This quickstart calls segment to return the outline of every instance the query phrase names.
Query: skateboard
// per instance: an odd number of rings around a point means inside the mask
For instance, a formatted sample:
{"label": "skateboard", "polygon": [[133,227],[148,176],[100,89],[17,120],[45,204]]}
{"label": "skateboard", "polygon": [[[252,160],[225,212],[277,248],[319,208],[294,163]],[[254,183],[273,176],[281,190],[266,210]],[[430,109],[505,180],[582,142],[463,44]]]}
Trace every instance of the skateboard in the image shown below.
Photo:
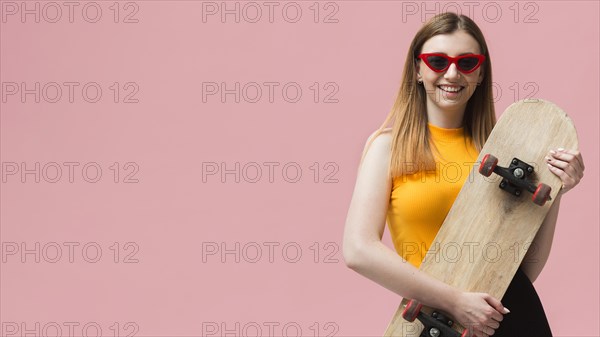
{"label": "skateboard", "polygon": [[[446,218],[429,249],[420,267],[423,272],[457,288],[471,292],[485,292],[498,299],[502,298],[524,257],[534,238],[562,185],[561,180],[549,171],[544,159],[549,150],[558,148],[577,149],[578,145],[576,130],[570,118],[556,104],[540,99],[528,99],[516,102],[509,106],[498,120],[480,153]],[[468,336],[470,331],[456,322],[448,314],[404,298],[383,336],[422,337],[449,337]]]}

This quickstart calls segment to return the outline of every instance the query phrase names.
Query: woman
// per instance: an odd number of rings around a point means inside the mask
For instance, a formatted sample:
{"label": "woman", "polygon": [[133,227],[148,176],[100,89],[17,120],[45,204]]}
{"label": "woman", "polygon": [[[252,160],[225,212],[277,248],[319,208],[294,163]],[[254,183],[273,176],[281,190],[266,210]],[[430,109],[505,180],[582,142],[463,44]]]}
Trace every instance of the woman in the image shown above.
{"label": "woman", "polygon": [[[381,127],[369,137],[363,153],[345,227],[343,249],[344,259],[350,268],[403,297],[412,298],[424,304],[447,312],[459,322],[473,327],[474,336],[552,336],[542,305],[532,285],[548,258],[562,195],[578,184],[583,175],[584,166],[581,154],[573,150],[556,149],[547,154],[548,169],[562,179],[563,187],[553,204],[533,244],[537,249],[529,251],[511,283],[502,301],[484,293],[465,292],[432,278],[417,269],[468,175],[471,166],[465,164],[475,162],[496,121],[492,97],[492,73],[490,56],[484,37],[475,23],[466,16],[449,13],[443,13],[431,19],[417,33],[411,44],[405,64],[402,84],[393,108]],[[459,181],[440,178],[440,165],[451,162],[462,163]],[[393,252],[380,241],[387,221],[397,253]],[[392,121],[392,128],[384,128]]]}

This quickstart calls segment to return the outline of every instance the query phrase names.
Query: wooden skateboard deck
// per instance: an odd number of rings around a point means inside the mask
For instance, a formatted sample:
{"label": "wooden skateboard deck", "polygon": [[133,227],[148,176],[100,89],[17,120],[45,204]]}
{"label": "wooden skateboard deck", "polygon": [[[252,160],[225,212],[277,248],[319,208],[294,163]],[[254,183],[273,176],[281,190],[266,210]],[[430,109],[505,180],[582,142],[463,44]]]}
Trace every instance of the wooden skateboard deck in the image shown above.
{"label": "wooden skateboard deck", "polygon": [[[465,291],[487,293],[498,299],[502,298],[562,185],[560,179],[549,171],[544,159],[549,151],[556,148],[577,149],[578,145],[576,130],[570,118],[555,104],[539,99],[529,99],[516,102],[508,107],[499,119],[479,155],[477,162],[473,167],[420,267],[422,271],[442,281]],[[548,200],[541,206],[532,201],[532,193],[522,190],[519,196],[498,187],[503,179],[496,172],[486,177],[479,170],[486,153],[498,158],[497,166],[509,168],[514,157],[534,167],[529,179],[536,185],[541,182],[551,187]],[[409,300],[404,298],[383,336],[400,336],[405,337],[420,336],[423,330],[424,336],[431,336],[420,321],[428,321],[435,309],[422,306],[419,317],[411,323],[402,317]],[[458,323],[453,323],[449,331],[446,324],[438,336],[461,336],[464,330]],[[416,307],[411,304],[410,311]],[[447,317],[446,321],[454,319]],[[433,331],[433,337],[438,333]]]}

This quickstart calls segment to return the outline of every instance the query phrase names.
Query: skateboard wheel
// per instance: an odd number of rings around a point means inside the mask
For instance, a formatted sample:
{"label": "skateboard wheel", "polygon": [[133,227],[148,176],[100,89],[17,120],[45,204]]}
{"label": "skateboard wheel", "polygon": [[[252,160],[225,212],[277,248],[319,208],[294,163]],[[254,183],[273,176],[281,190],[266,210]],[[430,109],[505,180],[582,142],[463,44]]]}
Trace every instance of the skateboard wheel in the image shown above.
{"label": "skateboard wheel", "polygon": [[549,199],[551,190],[551,187],[545,184],[541,183],[540,183],[537,188],[532,197],[533,202],[538,205],[543,206],[548,199]]}
{"label": "skateboard wheel", "polygon": [[498,163],[498,159],[494,156],[490,154],[486,154],[483,158],[480,166],[479,167],[479,173],[487,177],[489,177],[493,172]]}
{"label": "skateboard wheel", "polygon": [[422,304],[416,301],[412,300],[410,300],[407,304],[402,314],[402,317],[409,322],[413,322],[417,317],[421,309],[422,305]]}

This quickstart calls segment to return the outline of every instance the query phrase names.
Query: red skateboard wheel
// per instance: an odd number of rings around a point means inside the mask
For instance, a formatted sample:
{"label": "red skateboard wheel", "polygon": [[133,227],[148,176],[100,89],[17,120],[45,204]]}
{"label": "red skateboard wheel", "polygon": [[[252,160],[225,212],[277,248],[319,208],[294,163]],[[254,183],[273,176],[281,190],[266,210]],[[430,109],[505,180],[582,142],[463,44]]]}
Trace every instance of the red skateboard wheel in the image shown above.
{"label": "red skateboard wheel", "polygon": [[551,187],[545,184],[541,183],[540,183],[537,188],[532,197],[533,202],[538,205],[543,206],[547,200],[549,200],[550,195],[551,191]]}
{"label": "red skateboard wheel", "polygon": [[489,177],[493,172],[498,163],[498,159],[494,156],[490,154],[486,154],[483,158],[481,163],[479,167],[479,173],[487,177]]}
{"label": "red skateboard wheel", "polygon": [[402,317],[409,322],[413,322],[417,317],[421,309],[422,305],[422,304],[416,301],[412,300],[410,300],[407,304],[402,314]]}

